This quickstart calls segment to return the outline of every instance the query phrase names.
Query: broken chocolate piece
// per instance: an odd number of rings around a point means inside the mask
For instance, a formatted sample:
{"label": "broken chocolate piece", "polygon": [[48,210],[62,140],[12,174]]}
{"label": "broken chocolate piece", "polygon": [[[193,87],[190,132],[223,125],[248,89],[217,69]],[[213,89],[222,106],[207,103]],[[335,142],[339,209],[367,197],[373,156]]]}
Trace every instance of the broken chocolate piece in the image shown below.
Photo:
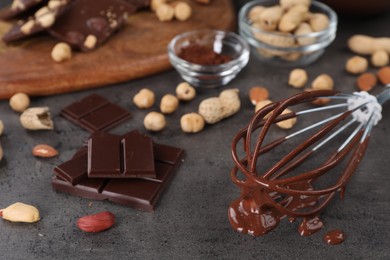
{"label": "broken chocolate piece", "polygon": [[52,35],[61,41],[66,42],[74,47],[83,51],[88,51],[94,49],[100,45],[112,35],[116,31],[127,22],[128,15],[133,13],[137,10],[136,6],[123,0],[96,0],[92,2],[88,0],[77,0],[72,3],[72,7],[66,10],[61,16],[53,27],[49,31]]}
{"label": "broken chocolate piece", "polygon": [[84,152],[80,152],[77,156],[75,156],[70,160],[54,168],[54,172],[55,172],[57,176],[64,180],[65,180],[73,185],[75,185],[87,177],[87,171],[88,159],[87,152],[85,149]]}
{"label": "broken chocolate piece", "polygon": [[35,7],[38,6],[47,1],[48,0],[14,0],[10,7],[7,8],[3,10],[0,14],[0,20],[6,20],[15,18],[29,11]]}
{"label": "broken chocolate piece", "polygon": [[4,42],[8,43],[25,38],[43,31],[51,27],[56,21],[56,20],[71,4],[67,5],[72,0],[67,0],[55,1],[59,4],[53,5],[50,9],[49,4],[53,2],[53,0],[50,0],[47,5],[42,7],[26,20],[20,23],[16,23],[9,31],[4,34],[2,38]]}
{"label": "broken chocolate piece", "polygon": [[60,114],[72,122],[91,132],[100,131],[104,131],[108,130],[112,128],[118,124],[128,119],[131,115],[128,111],[110,102],[106,99],[96,94],[91,95],[86,97],[81,100],[71,104],[63,109]]}

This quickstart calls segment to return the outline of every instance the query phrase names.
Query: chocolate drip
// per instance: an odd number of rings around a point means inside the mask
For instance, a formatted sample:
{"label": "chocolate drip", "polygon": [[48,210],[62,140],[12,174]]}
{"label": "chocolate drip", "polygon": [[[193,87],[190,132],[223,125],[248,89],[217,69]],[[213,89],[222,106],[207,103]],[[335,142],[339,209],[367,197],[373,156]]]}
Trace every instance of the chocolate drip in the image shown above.
{"label": "chocolate drip", "polygon": [[329,231],[324,237],[324,240],[327,244],[332,245],[337,245],[343,243],[345,239],[345,234],[340,230],[336,229],[336,230]]}

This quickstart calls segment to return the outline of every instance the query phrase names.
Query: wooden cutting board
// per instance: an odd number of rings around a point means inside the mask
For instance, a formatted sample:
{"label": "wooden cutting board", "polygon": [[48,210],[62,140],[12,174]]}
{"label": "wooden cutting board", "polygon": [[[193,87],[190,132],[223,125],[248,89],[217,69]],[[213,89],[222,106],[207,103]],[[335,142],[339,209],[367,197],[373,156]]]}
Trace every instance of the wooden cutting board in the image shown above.
{"label": "wooden cutting board", "polygon": [[[171,68],[167,53],[167,46],[169,42],[175,35],[190,30],[208,28],[226,30],[231,30],[235,28],[236,17],[233,5],[230,0],[212,0],[210,5],[202,5],[190,2],[193,9],[193,16],[186,22],[173,21],[161,23],[152,12],[145,10],[130,16],[128,24],[108,41],[105,45],[94,51],[87,53],[75,53],[72,59],[62,63],[55,63],[49,55],[56,42],[51,36],[44,35],[26,40],[13,46],[7,46],[0,42],[0,99],[6,99],[16,92],[22,92],[32,95],[50,95],[93,88],[143,77],[167,70]],[[0,21],[0,36],[10,28],[9,24]]]}

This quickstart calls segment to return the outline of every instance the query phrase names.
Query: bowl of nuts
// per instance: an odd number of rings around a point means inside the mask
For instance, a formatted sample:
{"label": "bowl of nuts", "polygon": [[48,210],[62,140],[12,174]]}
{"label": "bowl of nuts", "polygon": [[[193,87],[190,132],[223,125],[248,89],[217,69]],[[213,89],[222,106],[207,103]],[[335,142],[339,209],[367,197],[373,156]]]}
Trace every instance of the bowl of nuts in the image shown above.
{"label": "bowl of nuts", "polygon": [[260,60],[265,62],[279,65],[298,66],[304,66],[314,62],[324,53],[326,47],[334,41],[336,35],[338,18],[336,14],[331,8],[324,4],[319,2],[307,0],[256,0],[248,3],[241,8],[239,15],[239,30],[241,35],[248,41],[253,51]]}
{"label": "bowl of nuts", "polygon": [[235,78],[238,73],[248,64],[250,50],[249,46],[245,40],[236,33],[216,30],[194,30],[178,35],[172,39],[168,47],[168,53],[171,64],[179,73],[183,79],[192,85],[198,87],[210,88],[225,85]]}

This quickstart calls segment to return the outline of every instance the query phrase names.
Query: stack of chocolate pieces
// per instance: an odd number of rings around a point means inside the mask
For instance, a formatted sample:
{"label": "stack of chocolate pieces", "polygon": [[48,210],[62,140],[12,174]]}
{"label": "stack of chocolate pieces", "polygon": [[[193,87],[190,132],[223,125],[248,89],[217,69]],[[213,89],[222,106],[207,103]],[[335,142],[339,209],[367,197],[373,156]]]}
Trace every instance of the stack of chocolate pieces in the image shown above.
{"label": "stack of chocolate pieces", "polygon": [[[154,211],[156,203],[180,164],[184,153],[182,149],[153,142],[151,138],[136,131],[132,131],[122,136],[100,131],[94,131],[88,140],[88,143],[80,148],[71,159],[55,167],[54,171],[55,175],[52,180],[52,186],[56,190],[91,199],[102,200],[108,200],[120,204],[148,211]],[[79,124],[82,118],[89,116],[93,113],[100,113],[103,108],[111,104],[106,102],[106,106],[95,106],[97,100],[104,101],[105,99],[97,95],[92,95],[70,105],[63,110],[62,114]],[[86,108],[96,107],[96,109],[91,111]],[[109,124],[100,124],[109,127],[113,126]],[[70,116],[69,111],[75,112]]]}
{"label": "stack of chocolate pieces", "polygon": [[0,12],[0,19],[6,20],[18,18],[19,19],[9,31],[4,34],[3,41],[8,43],[23,39],[44,31],[48,32],[59,40],[68,43],[76,49],[84,51],[88,51],[96,48],[104,42],[115,32],[125,25],[128,16],[141,8],[149,6],[151,0],[47,0],[14,0],[13,4],[8,8]]}

